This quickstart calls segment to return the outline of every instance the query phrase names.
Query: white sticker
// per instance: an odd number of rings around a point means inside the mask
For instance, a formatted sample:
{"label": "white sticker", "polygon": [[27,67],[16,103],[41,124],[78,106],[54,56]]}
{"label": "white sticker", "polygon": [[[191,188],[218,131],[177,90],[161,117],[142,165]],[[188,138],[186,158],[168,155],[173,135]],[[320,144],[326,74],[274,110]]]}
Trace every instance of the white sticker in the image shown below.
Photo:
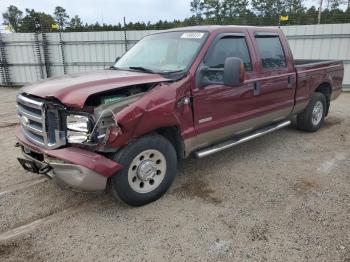
{"label": "white sticker", "polygon": [[187,33],[183,33],[181,37],[181,38],[192,39],[201,39],[204,35],[204,33],[198,32],[185,32]]}

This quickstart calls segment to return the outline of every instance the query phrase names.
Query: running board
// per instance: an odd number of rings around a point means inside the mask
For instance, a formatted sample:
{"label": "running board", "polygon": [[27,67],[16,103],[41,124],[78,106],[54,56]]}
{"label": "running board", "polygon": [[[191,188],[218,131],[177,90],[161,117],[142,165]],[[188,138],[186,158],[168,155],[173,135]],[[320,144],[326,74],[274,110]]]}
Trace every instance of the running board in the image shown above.
{"label": "running board", "polygon": [[215,145],[198,151],[193,154],[197,158],[202,158],[215,153],[219,152],[228,148],[233,147],[242,143],[247,142],[254,139],[264,135],[280,129],[285,127],[291,124],[291,121],[287,120],[289,121],[278,122],[280,123],[270,125],[266,127],[252,132],[245,136],[241,137],[237,139],[229,140]]}

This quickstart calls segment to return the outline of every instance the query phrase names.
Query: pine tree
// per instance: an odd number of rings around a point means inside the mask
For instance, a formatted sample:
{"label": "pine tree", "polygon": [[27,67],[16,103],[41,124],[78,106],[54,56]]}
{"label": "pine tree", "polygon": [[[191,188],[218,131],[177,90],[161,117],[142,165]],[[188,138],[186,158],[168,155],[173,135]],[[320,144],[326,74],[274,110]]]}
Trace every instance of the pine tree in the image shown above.
{"label": "pine tree", "polygon": [[224,17],[234,17],[246,15],[248,12],[248,7],[249,1],[247,0],[223,0],[222,5],[222,13]]}
{"label": "pine tree", "polygon": [[69,15],[67,14],[65,9],[63,7],[57,6],[55,9],[54,14],[55,20],[59,25],[61,30],[63,30],[68,24]]}
{"label": "pine tree", "polygon": [[191,8],[192,9],[190,9],[193,14],[194,17],[199,21],[202,17],[203,10],[204,6],[204,4],[202,0],[193,0],[190,4]]}
{"label": "pine tree", "polygon": [[203,4],[204,14],[206,18],[214,18],[218,23],[221,19],[222,13],[222,1],[218,0],[204,0]]}

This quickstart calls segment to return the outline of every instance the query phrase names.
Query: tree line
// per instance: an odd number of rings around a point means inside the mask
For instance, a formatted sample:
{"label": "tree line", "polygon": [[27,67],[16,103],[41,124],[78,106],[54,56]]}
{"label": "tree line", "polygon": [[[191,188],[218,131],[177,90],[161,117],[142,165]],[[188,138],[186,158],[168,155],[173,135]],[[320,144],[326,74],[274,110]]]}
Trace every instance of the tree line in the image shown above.
{"label": "tree line", "polygon": [[[78,15],[70,16],[64,8],[60,6],[55,7],[53,13],[49,14],[26,8],[24,13],[22,10],[11,4],[3,14],[4,24],[14,32],[54,32],[59,30],[68,32],[83,31],[109,31],[132,30],[155,30],[168,29],[176,27],[188,26],[201,24],[205,25],[212,24],[254,25],[295,25],[323,23],[350,23],[350,0],[322,0],[323,5],[318,7],[312,6],[306,9],[305,0],[193,0],[190,4],[190,9],[193,15],[183,20],[148,22],[136,22],[109,24],[96,22],[92,24],[84,23]],[[288,16],[288,20],[281,22],[279,16]]]}
{"label": "tree line", "polygon": [[[305,5],[306,0],[193,0],[191,3],[191,10],[198,23],[223,24],[236,24],[259,25],[292,25],[326,23],[345,23],[350,22],[350,0],[320,0],[320,5],[316,7],[312,6],[308,8]],[[287,21],[280,21],[280,16],[289,16]]]}

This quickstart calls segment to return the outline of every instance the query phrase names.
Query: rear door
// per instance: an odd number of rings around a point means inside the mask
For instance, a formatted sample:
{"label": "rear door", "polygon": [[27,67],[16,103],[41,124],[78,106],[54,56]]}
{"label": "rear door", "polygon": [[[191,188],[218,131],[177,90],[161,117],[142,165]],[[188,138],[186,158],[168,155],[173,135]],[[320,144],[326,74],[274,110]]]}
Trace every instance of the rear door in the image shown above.
{"label": "rear door", "polygon": [[265,114],[267,122],[275,122],[285,118],[292,112],[294,105],[294,96],[296,88],[296,75],[292,57],[289,48],[283,48],[283,46],[288,46],[288,44],[281,32],[261,31],[251,31],[250,34],[258,60],[257,69],[259,73],[255,83],[255,93],[258,98],[257,102],[260,106],[260,113]]}

